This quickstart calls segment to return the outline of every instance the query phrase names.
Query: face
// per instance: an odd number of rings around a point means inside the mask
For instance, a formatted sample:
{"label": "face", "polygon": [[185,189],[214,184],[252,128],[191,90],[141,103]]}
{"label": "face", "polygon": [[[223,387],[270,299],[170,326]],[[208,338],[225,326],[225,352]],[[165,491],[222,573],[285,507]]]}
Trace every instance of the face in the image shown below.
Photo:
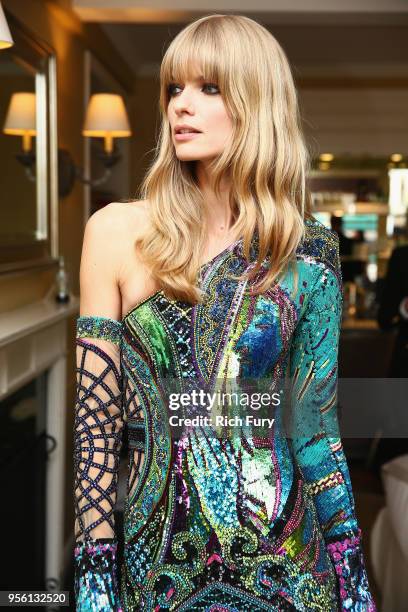
{"label": "face", "polygon": [[[217,85],[206,81],[201,76],[201,72],[196,70],[187,82],[183,83],[174,82],[169,85],[169,101],[167,113],[170,124],[173,141],[177,157],[183,161],[199,161],[203,162],[210,161],[224,150],[232,131],[232,123]],[[200,133],[177,134],[176,130],[184,123]]]}

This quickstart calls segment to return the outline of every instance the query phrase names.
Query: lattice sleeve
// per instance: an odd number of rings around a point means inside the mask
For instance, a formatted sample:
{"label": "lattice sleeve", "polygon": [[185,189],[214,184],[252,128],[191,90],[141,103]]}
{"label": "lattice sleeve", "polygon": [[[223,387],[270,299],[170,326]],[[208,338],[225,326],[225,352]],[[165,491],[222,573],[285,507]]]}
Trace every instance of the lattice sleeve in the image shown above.
{"label": "lattice sleeve", "polygon": [[75,598],[77,611],[105,612],[122,610],[119,599],[119,577],[117,573],[117,542],[114,523],[114,508],[116,501],[122,432],[124,423],[120,350],[121,340],[121,322],[106,317],[80,316],[77,320],[76,344],[77,378],[74,425],[74,495],[75,517]]}
{"label": "lattice sleeve", "polygon": [[350,476],[340,437],[337,413],[338,349],[342,310],[342,285],[337,237],[336,236],[334,263],[316,262],[315,274],[311,289],[306,298],[292,340],[290,359],[290,373],[292,382],[293,428],[293,449],[308,489],[314,500],[327,551],[336,571],[338,583],[339,610],[347,610],[372,612],[376,610],[369,588],[362,551],[361,532],[357,523]]}

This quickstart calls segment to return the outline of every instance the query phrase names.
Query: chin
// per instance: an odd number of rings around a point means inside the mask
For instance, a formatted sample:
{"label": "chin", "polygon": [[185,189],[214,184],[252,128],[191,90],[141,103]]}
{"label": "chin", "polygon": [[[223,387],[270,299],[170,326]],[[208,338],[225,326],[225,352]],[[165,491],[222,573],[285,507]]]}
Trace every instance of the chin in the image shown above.
{"label": "chin", "polygon": [[192,153],[177,151],[176,149],[176,157],[181,161],[199,161],[203,162],[204,161],[208,161],[214,158],[214,154],[201,155]]}
{"label": "chin", "polygon": [[199,156],[193,152],[181,151],[177,151],[176,149],[176,154],[177,158],[181,161],[195,161],[199,159]]}

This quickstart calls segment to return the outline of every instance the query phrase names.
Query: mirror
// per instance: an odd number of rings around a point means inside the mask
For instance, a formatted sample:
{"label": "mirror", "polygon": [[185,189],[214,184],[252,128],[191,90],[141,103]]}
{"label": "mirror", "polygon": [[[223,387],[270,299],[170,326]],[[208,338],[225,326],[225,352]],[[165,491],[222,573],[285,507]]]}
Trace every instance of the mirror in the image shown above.
{"label": "mirror", "polygon": [[56,74],[54,53],[46,44],[38,40],[10,14],[5,13],[15,44],[0,53],[0,152],[2,163],[0,175],[1,192],[0,213],[0,273],[8,272],[36,266],[54,265],[57,257],[57,214],[58,198],[57,181]]}

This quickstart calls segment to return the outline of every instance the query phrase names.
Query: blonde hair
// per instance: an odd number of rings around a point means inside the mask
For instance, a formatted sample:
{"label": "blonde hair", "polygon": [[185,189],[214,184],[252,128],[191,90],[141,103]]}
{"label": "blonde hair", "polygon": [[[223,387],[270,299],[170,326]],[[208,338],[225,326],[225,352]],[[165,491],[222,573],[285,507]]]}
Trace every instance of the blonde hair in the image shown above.
{"label": "blonde hair", "polygon": [[217,84],[233,124],[232,137],[223,152],[212,161],[213,188],[218,196],[222,177],[227,173],[231,180],[230,204],[237,236],[243,237],[244,255],[248,261],[254,231],[258,230],[259,242],[258,258],[253,269],[237,278],[254,278],[268,254],[270,263],[267,274],[252,287],[252,292],[263,292],[271,286],[294,258],[295,251],[304,234],[304,217],[308,215],[310,198],[305,184],[309,158],[301,129],[296,89],[286,55],[277,41],[262,25],[245,16],[212,14],[196,20],[183,29],[171,42],[162,61],[160,73],[160,109],[162,118],[155,157],[145,176],[140,189],[141,199],[148,200],[152,224],[137,242],[141,256],[164,291],[172,298],[194,302],[201,301],[202,293],[196,285],[202,251],[207,234],[206,220],[203,214],[203,196],[194,176],[194,161],[180,161],[176,155],[167,114],[170,83],[189,79],[192,65],[199,65],[206,81]]}

